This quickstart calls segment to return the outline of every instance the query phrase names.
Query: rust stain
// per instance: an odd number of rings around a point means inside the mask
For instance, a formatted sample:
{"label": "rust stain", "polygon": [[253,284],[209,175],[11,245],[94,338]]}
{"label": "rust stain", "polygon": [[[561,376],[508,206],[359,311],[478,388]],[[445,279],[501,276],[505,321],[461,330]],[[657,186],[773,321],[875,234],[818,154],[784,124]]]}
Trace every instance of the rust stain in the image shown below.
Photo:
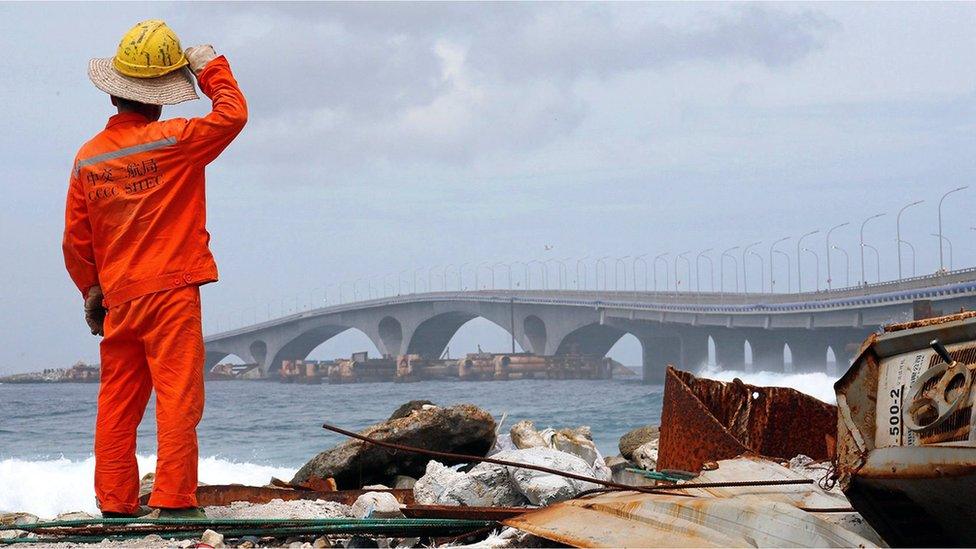
{"label": "rust stain", "polygon": [[[277,499],[288,501],[301,500],[320,500],[329,501],[352,505],[358,497],[367,492],[389,492],[401,503],[410,504],[414,502],[412,490],[406,489],[376,490],[354,490],[322,491],[238,485],[207,485],[198,487],[196,493],[199,505],[203,507],[212,506],[224,506],[239,501],[261,504]],[[149,493],[140,498],[140,502],[145,505],[148,501]]]}
{"label": "rust stain", "polygon": [[801,453],[818,460],[828,459],[832,452],[837,423],[837,408],[790,388],[752,386],[737,379],[732,382],[722,382],[700,378],[669,366],[667,370],[661,423],[658,464],[659,469],[675,469],[696,472],[702,470],[706,463],[747,454],[788,460]]}

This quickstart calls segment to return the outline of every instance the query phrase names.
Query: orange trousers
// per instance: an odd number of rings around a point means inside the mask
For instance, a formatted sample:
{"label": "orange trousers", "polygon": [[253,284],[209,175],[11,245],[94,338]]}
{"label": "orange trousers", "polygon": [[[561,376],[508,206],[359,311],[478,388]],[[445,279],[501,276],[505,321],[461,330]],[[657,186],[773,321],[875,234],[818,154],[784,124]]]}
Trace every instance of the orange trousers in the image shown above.
{"label": "orange trousers", "polygon": [[156,391],[157,459],[154,486],[148,505],[155,507],[180,508],[197,506],[196,496],[198,457],[196,430],[204,408],[204,360],[199,287],[185,287],[149,294],[110,308],[106,317],[101,345],[101,376],[95,432],[95,490],[100,510],[133,514],[138,508],[140,479],[136,459],[136,435],[152,390]]}

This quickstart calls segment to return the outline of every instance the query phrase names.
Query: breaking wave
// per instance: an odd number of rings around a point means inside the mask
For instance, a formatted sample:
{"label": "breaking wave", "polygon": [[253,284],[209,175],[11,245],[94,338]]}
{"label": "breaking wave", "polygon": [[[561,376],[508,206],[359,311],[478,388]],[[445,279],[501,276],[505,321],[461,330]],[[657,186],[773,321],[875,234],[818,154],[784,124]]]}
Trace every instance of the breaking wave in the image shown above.
{"label": "breaking wave", "polygon": [[836,399],[833,385],[839,377],[822,372],[808,373],[790,373],[763,371],[749,372],[738,370],[726,370],[713,366],[706,366],[695,375],[722,381],[730,381],[737,377],[747,384],[762,386],[790,387],[827,403],[836,404]]}
{"label": "breaking wave", "polygon": [[[64,512],[83,511],[94,514],[98,512],[93,489],[94,457],[90,457],[76,462],[65,458],[46,460],[29,460],[10,458],[0,460],[0,512],[22,511],[32,513],[43,518],[50,518]],[[199,469],[199,481],[208,484],[225,484],[236,483],[254,485],[265,485],[273,477],[289,480],[297,470],[290,468],[231,461],[217,457],[207,457],[200,460]],[[155,471],[156,455],[138,455],[139,473]]]}

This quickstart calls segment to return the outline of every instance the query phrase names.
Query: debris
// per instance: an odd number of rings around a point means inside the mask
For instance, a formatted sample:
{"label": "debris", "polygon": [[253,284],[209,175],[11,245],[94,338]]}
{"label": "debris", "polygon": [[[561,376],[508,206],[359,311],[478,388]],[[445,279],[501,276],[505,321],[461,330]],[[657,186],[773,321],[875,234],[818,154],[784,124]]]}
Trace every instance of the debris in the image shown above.
{"label": "debris", "polygon": [[[553,502],[571,498],[583,491],[598,488],[595,484],[540,471],[491,463],[480,463],[468,473],[453,471],[432,460],[428,465],[428,473],[419,479],[415,488],[415,500],[422,504],[459,505],[496,507],[503,506],[547,505]],[[595,474],[593,468],[577,456],[545,447],[536,447],[499,453],[496,457],[510,462],[531,464],[591,478]]]}
{"label": "debris", "polygon": [[749,386],[736,378],[731,383],[699,378],[669,366],[666,375],[657,464],[659,468],[699,471],[704,463],[746,454],[765,456],[786,460],[803,453],[816,459],[827,459],[833,450],[833,442],[836,438],[837,408],[790,388]]}
{"label": "debris", "polygon": [[224,536],[212,530],[207,529],[200,538],[200,542],[209,546],[215,549],[220,549],[224,547]]}
{"label": "debris", "polygon": [[546,446],[546,442],[541,436],[535,428],[533,422],[528,420],[522,420],[513,425],[510,431],[511,441],[516,448],[523,449],[533,447],[542,447]]}
{"label": "debris", "polygon": [[537,432],[532,421],[523,420],[512,427],[511,435],[513,443],[519,449],[523,449],[539,447],[555,449],[579,457],[594,469],[594,476],[602,480],[609,480],[612,474],[593,442],[591,429],[587,426],[583,426],[571,429],[567,428],[556,430],[551,427]]}
{"label": "debris", "polygon": [[636,448],[633,453],[632,461],[641,468],[649,470],[655,470],[657,466],[659,447],[659,440],[656,438]]}
{"label": "debris", "polygon": [[838,405],[836,479],[843,492],[871,526],[892,546],[976,546],[976,508],[972,504],[976,491],[976,432],[971,418],[976,398],[972,385],[976,369],[976,313],[970,312],[884,327],[884,333],[869,336],[849,369],[835,385]]}
{"label": "debris", "polygon": [[655,425],[646,425],[648,426],[639,427],[628,432],[621,437],[618,444],[619,454],[630,461],[633,457],[633,452],[639,447],[652,440],[657,440],[659,437],[659,427]]}
{"label": "debris", "polygon": [[339,518],[351,516],[351,506],[334,502],[318,500],[314,501],[306,500],[285,501],[278,499],[263,504],[252,504],[240,501],[234,502],[229,505],[206,507],[205,511],[209,519],[257,519],[271,517],[286,519]]}
{"label": "debris", "polygon": [[493,466],[501,469],[478,469],[482,464],[476,467],[469,473],[464,473],[453,470],[436,461],[431,460],[427,465],[427,471],[417,482],[414,488],[414,498],[417,503],[429,505],[457,505],[487,507],[510,507],[527,505],[528,501],[511,482],[502,466]]}
{"label": "debris", "polygon": [[505,520],[505,524],[553,541],[579,547],[648,547],[707,546],[743,547],[755,546],[872,547],[882,543],[876,535],[872,539],[849,529],[834,517],[843,513],[816,512],[804,505],[846,505],[841,496],[828,494],[813,484],[740,486],[712,488],[694,488],[699,482],[705,486],[731,479],[765,479],[770,482],[799,479],[799,475],[772,461],[750,458],[719,461],[719,467],[684,485],[690,489],[684,492],[694,498],[665,494],[643,494],[632,492],[612,492],[567,501]]}
{"label": "debris", "polygon": [[394,480],[394,488],[399,489],[412,490],[418,480],[416,478],[404,475],[397,475]]}
{"label": "debris", "polygon": [[332,544],[328,538],[323,536],[315,539],[312,543],[312,547],[318,549],[324,549],[331,548]]}
{"label": "debris", "polygon": [[391,495],[387,492],[367,492],[359,497],[352,506],[351,515],[357,518],[400,518],[405,517],[401,511],[401,504]]}
{"label": "debris", "polygon": [[[488,412],[468,403],[444,408],[438,407],[418,410],[409,416],[387,421],[367,428],[361,433],[377,440],[404,445],[417,446],[433,450],[481,455],[485,455],[494,442],[495,421]],[[350,440],[319,454],[303,466],[292,479],[292,483],[299,484],[312,477],[334,477],[339,488],[352,488],[375,483],[392,484],[396,475],[421,476],[430,457],[417,454],[393,454],[387,450],[359,440]]]}

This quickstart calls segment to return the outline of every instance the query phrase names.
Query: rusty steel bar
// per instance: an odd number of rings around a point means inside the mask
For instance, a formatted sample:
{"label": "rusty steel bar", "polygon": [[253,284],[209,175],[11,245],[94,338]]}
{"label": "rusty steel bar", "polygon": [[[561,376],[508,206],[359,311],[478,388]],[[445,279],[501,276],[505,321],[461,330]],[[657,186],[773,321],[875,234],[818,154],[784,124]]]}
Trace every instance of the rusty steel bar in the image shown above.
{"label": "rusty steel bar", "polygon": [[395,450],[426,455],[463,462],[485,462],[500,465],[538,471],[595,484],[624,491],[634,491],[646,493],[662,493],[662,491],[720,487],[793,485],[814,483],[813,479],[737,481],[704,483],[689,483],[682,485],[658,486],[652,487],[632,486],[585,476],[536,465],[502,460],[494,458],[444,452],[413,447],[378,440],[328,424],[323,424],[324,429],[355,439],[379,446]]}

